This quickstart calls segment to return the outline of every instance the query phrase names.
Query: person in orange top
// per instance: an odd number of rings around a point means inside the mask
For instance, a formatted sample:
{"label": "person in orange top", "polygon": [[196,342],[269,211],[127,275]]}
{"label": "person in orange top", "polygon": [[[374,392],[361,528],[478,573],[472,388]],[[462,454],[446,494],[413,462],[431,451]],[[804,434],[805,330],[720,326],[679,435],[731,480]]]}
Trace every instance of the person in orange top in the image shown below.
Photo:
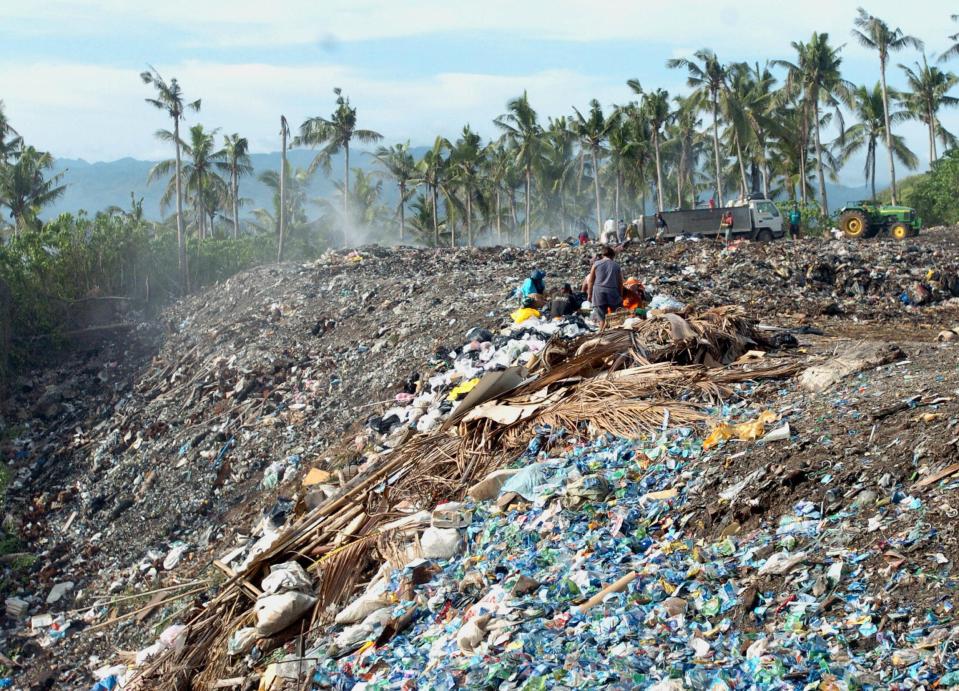
{"label": "person in orange top", "polygon": [[644,297],[646,292],[643,285],[636,277],[630,277],[624,282],[623,301],[623,307],[630,311],[643,307],[645,303]]}

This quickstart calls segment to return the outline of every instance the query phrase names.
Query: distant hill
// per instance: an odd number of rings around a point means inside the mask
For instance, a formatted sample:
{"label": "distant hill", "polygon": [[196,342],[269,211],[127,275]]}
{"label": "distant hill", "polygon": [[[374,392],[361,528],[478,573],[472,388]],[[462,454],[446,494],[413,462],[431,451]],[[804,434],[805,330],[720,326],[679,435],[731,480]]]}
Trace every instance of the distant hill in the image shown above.
{"label": "distant hill", "polygon": [[[115,161],[91,163],[78,159],[55,159],[54,171],[62,174],[67,191],[60,199],[43,210],[42,218],[49,219],[63,212],[75,213],[82,209],[92,213],[114,205],[124,209],[129,207],[131,191],[138,198],[143,197],[146,217],[156,219],[162,217],[160,204],[164,183],[147,184],[147,176],[155,162],[124,158]],[[240,180],[240,195],[251,200],[243,208],[247,215],[254,208],[269,208],[272,203],[272,192],[256,178],[266,170],[279,170],[280,152],[250,155],[255,174]],[[848,187],[826,183],[831,208],[838,209],[847,202],[869,197],[868,187]],[[334,190],[333,183],[321,170],[313,178],[310,192],[314,199],[329,196]],[[305,168],[312,161],[315,151],[294,148],[287,153],[292,166]],[[351,166],[367,170],[371,169],[371,156],[354,150],[351,154]],[[396,204],[397,195],[394,186],[385,182],[383,197],[385,204]],[[343,163],[342,156],[336,156],[332,162],[333,176],[337,181],[341,178]],[[413,156],[420,157],[426,149],[421,147],[412,149]],[[314,214],[316,209],[310,209],[307,213]]]}

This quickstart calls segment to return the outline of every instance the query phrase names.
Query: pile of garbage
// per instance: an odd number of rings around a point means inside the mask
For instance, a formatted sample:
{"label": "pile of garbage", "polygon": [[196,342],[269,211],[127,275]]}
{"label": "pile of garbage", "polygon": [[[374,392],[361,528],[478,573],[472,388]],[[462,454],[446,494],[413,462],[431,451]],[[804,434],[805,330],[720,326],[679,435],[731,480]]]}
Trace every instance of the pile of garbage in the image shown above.
{"label": "pile of garbage", "polygon": [[[635,327],[583,334],[576,320],[521,325],[503,333],[500,347],[474,339],[463,347],[451,370],[461,383],[451,390],[445,374],[434,377],[425,389],[404,400],[412,408],[420,395],[426,398],[422,416],[401,426],[396,446],[388,442],[344,487],[319,497],[310,509],[281,529],[265,533],[250,549],[235,550],[236,570],[219,561],[230,577],[211,599],[184,617],[189,635],[183,650],[168,649],[130,675],[141,684],[157,679],[191,680],[208,687],[234,675],[238,661],[229,651],[245,652],[253,645],[254,663],[306,629],[324,621],[382,561],[400,566],[427,554],[444,559],[455,555],[464,519],[456,507],[430,512],[440,501],[463,498],[473,482],[519,458],[535,457],[550,430],[569,429],[586,439],[610,433],[633,438],[639,431],[706,421],[708,405],[733,394],[739,383],[794,375],[799,366],[779,358],[735,360],[769,346],[768,337],[734,309],[719,309],[684,317],[674,314],[656,318],[666,328]],[[483,353],[511,352],[523,338],[538,345],[538,352],[524,348],[507,366],[463,382],[482,371]],[[434,414],[437,410],[444,422],[431,431],[409,437],[410,426]],[[300,571],[315,574],[316,584],[277,591],[273,582],[304,582],[302,578],[282,575]],[[711,351],[715,360],[735,363],[713,368],[690,359],[686,364],[673,364],[683,352],[698,358]],[[446,411],[434,408],[437,388],[458,399]],[[554,331],[551,341],[537,343],[529,332]],[[557,355],[565,346],[574,354],[564,359]],[[477,329],[476,337],[494,335]]]}
{"label": "pile of garbage", "polygon": [[[149,363],[142,347],[109,347],[14,383],[3,450],[12,473],[5,525],[35,558],[30,581],[8,592],[8,637],[23,659],[50,650],[60,659],[84,661],[106,679],[182,680],[202,670],[204,683],[257,675],[294,640],[307,647],[321,636],[292,630],[232,640],[239,630],[257,627],[254,603],[263,595],[298,599],[307,631],[328,621],[385,562],[398,570],[417,558],[437,505],[466,498],[466,489],[497,469],[546,459],[537,444],[575,454],[602,453],[597,443],[647,445],[684,430],[689,443],[707,438],[710,419],[729,416],[719,399],[746,400],[752,381],[791,376],[799,364],[763,354],[796,343],[786,330],[759,326],[742,311],[704,307],[736,303],[771,325],[834,324],[845,316],[883,320],[922,320],[950,307],[956,252],[950,235],[923,235],[911,243],[743,243],[727,250],[709,241],[628,247],[619,257],[626,275],[638,275],[658,301],[653,320],[634,319],[597,337],[581,319],[509,321],[511,289],[535,268],[545,267],[549,287],[581,283],[595,248],[425,250],[372,248],[329,254],[311,265],[260,267],[179,303],[164,316],[164,338]],[[709,521],[756,526],[755,506],[724,507],[696,494],[679,494],[698,527],[684,539],[704,539]],[[268,591],[263,582],[273,567],[291,563],[304,566],[312,586]],[[460,549],[473,546],[474,522],[496,513],[495,505],[474,502],[472,527],[436,528],[460,531]],[[122,673],[107,655],[114,649],[150,651],[124,661]],[[918,282],[930,288],[929,300],[902,299]],[[78,662],[74,676],[58,676],[59,684],[84,678]],[[694,463],[712,462],[718,452],[712,447]],[[142,328],[143,340],[156,342],[152,329]],[[448,516],[458,526],[461,506]]]}

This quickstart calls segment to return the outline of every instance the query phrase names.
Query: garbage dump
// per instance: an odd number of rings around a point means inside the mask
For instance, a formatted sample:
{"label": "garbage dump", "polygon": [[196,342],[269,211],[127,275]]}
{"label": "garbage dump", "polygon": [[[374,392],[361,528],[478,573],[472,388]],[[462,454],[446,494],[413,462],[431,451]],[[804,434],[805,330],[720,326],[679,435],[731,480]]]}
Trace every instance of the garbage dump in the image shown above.
{"label": "garbage dump", "polygon": [[[33,576],[6,592],[0,677],[72,687],[303,688],[569,687],[736,688],[754,671],[768,686],[835,688],[916,688],[952,685],[954,520],[956,393],[955,341],[935,336],[959,325],[950,286],[957,255],[946,237],[932,233],[911,243],[746,243],[726,249],[702,241],[629,248],[618,257],[658,300],[649,320],[626,315],[600,335],[583,318],[513,320],[511,291],[534,267],[548,266],[550,281],[579,285],[592,257],[586,249],[431,251],[371,248],[328,255],[314,265],[257,268],[178,305],[165,315],[164,334],[139,328],[143,343],[102,349],[14,383],[3,450],[12,474],[5,526],[22,536]],[[817,387],[802,389],[800,372]]]}

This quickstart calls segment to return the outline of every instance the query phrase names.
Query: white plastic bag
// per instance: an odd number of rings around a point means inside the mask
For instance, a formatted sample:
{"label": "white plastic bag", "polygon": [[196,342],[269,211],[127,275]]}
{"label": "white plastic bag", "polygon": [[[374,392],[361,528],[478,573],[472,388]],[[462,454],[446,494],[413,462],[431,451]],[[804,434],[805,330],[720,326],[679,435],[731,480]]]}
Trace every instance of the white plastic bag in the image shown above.
{"label": "white plastic bag", "polygon": [[272,594],[289,591],[297,591],[311,594],[313,587],[312,580],[300,564],[294,561],[271,565],[270,573],[262,582],[261,587],[264,593]]}
{"label": "white plastic bag", "polygon": [[261,637],[268,637],[288,627],[302,617],[315,603],[316,598],[299,592],[292,591],[280,594],[262,595],[257,599],[254,608],[257,619],[256,633]]}
{"label": "white plastic bag", "polygon": [[462,550],[462,540],[458,530],[431,527],[425,530],[420,540],[424,557],[435,559],[450,559]]}

